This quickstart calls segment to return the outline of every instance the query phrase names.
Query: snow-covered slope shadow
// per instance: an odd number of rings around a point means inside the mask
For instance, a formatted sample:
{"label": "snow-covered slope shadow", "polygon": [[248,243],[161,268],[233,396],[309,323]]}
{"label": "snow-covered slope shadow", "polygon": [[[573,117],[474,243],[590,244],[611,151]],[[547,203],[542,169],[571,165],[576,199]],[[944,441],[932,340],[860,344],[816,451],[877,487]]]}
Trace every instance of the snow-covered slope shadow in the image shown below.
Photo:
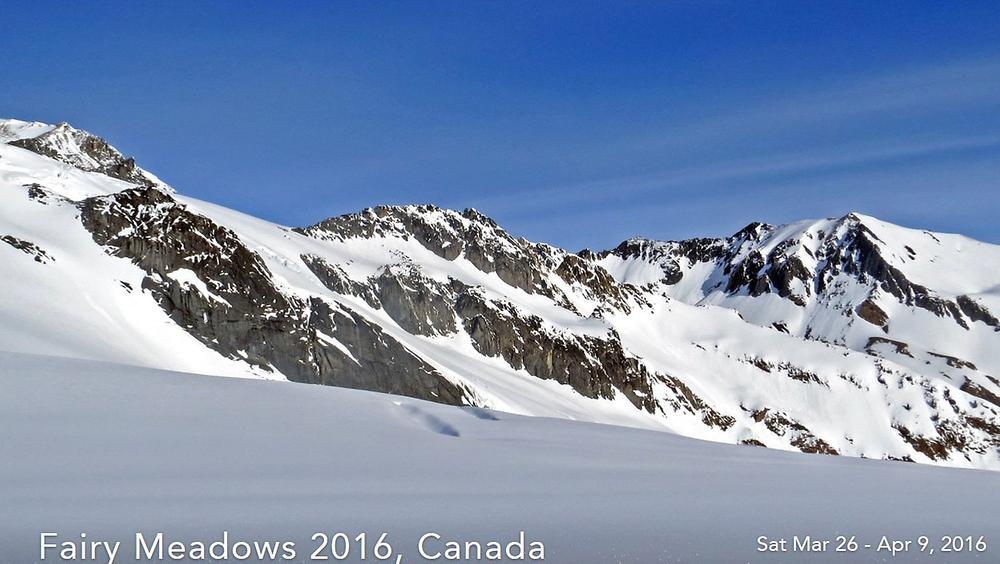
{"label": "snow-covered slope shadow", "polygon": [[455,437],[461,437],[460,432],[452,425],[415,402],[394,401],[394,404],[399,406],[411,419],[430,431],[446,436]]}

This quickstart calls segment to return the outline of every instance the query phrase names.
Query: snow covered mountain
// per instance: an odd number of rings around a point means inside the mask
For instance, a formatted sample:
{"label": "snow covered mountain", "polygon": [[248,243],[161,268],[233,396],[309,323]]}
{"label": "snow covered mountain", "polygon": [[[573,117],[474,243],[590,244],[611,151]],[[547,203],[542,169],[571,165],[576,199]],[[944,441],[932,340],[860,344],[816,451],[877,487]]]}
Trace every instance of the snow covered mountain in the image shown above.
{"label": "snow covered mountain", "polygon": [[476,210],[452,211],[429,206],[377,207],[294,230],[181,195],[96,136],[69,126],[0,120],[0,293],[0,349],[210,374],[281,379],[386,392],[457,405],[658,429],[711,440],[810,452],[998,469],[1000,460],[1000,363],[1000,248],[961,237],[902,228],[860,215],[774,227],[754,223],[730,238],[668,242],[632,239],[609,251],[575,253],[514,237]]}

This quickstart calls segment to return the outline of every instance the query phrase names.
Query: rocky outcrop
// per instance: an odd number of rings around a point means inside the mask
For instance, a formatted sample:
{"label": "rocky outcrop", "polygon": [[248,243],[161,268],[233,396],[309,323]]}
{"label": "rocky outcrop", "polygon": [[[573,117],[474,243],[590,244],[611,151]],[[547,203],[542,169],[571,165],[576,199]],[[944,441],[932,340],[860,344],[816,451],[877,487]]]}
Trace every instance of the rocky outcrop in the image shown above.
{"label": "rocky outcrop", "polygon": [[545,322],[537,316],[520,312],[511,304],[488,299],[473,289],[462,293],[456,304],[456,310],[478,351],[487,356],[502,358],[515,369],[523,369],[534,376],[567,384],[585,397],[613,399],[620,391],[637,407],[653,413],[657,404],[651,392],[654,377],[636,357],[626,354],[616,333],[610,329],[606,337],[569,334],[558,334],[545,326]]}
{"label": "rocky outcrop", "polygon": [[805,427],[784,413],[765,408],[751,412],[753,420],[764,425],[768,430],[780,437],[788,437],[791,444],[802,452],[835,455],[839,453],[827,443],[817,437]]}
{"label": "rocky outcrop", "polygon": [[[2,180],[39,221],[72,217],[78,204],[80,221],[103,250],[137,265],[124,282],[87,271],[84,283],[99,285],[102,295],[154,300],[172,320],[208,348],[238,362],[222,364],[234,374],[269,371],[294,381],[381,391],[454,404],[507,407],[539,414],[666,426],[718,440],[831,454],[867,455],[880,449],[889,458],[989,467],[1000,461],[1000,383],[986,373],[995,369],[996,359],[983,351],[1000,323],[986,305],[993,303],[989,271],[968,267],[975,280],[960,280],[963,257],[992,257],[986,245],[907,230],[856,215],[780,226],[754,222],[730,237],[667,242],[631,238],[610,251],[573,253],[513,236],[477,210],[452,211],[430,206],[380,206],[293,230],[261,222],[252,226],[230,214],[185,201],[101,139],[69,127],[17,122],[3,138],[46,158],[0,145],[0,150],[40,169],[25,175],[6,167]],[[41,246],[65,253],[67,238],[37,238],[0,235],[0,247],[17,249],[6,256],[72,295],[73,259],[37,268],[30,263],[52,258]],[[871,409],[872,436],[854,436],[856,418],[839,422],[837,412]],[[913,263],[934,260],[960,266],[936,292],[933,265]],[[950,339],[966,327],[969,343],[925,342],[940,326]],[[69,174],[51,158],[92,174]],[[90,258],[102,250],[74,242]],[[86,179],[68,189],[61,178]],[[202,349],[184,339],[188,351]]]}
{"label": "rocky outcrop", "polygon": [[30,256],[38,263],[44,264],[55,261],[53,257],[34,243],[9,235],[0,236],[0,241],[7,244],[16,249],[21,251]]}
{"label": "rocky outcrop", "polygon": [[606,305],[628,313],[630,309],[626,296],[621,287],[604,268],[574,254],[566,253],[559,265],[555,270],[555,274],[568,284],[577,285],[584,289],[584,298],[599,301]]}
{"label": "rocky outcrop", "polygon": [[912,282],[883,256],[877,235],[855,216],[849,215],[843,221],[846,225],[846,235],[841,239],[827,241],[824,250],[825,265],[817,273],[819,291],[825,291],[833,277],[841,271],[856,276],[861,283],[873,282],[881,290],[897,298],[901,303],[922,308],[940,317],[950,317],[963,327],[968,328],[958,305],[953,301],[938,297],[926,287]]}
{"label": "rocky outcrop", "polygon": [[[611,399],[621,393],[638,408],[651,412],[659,407],[652,391],[653,383],[664,377],[649,372],[639,359],[626,353],[617,334],[610,330],[605,337],[561,333],[550,327],[540,317],[521,311],[511,303],[487,298],[480,289],[452,280],[447,285],[424,277],[414,265],[403,264],[386,267],[363,283],[350,281],[340,268],[331,266],[317,256],[304,256],[304,261],[329,289],[341,294],[365,297],[369,304],[382,309],[402,328],[410,333],[429,336],[449,334],[459,330],[458,322],[482,355],[501,358],[514,369],[523,369],[534,376],[568,385],[585,397]],[[705,404],[692,395],[693,411],[708,411]],[[726,418],[716,414],[708,416],[723,423]],[[590,269],[583,269],[583,273],[595,273]]]}
{"label": "rocky outcrop", "polygon": [[471,401],[465,389],[444,378],[439,372],[386,333],[378,326],[356,312],[339,305],[335,307],[319,299],[312,299],[310,305],[309,327],[311,354],[316,370],[306,382],[390,393],[455,405],[467,405]]}
{"label": "rocky outcrop", "polygon": [[1000,409],[1000,396],[987,388],[968,379],[961,386],[962,391],[991,404]]}
{"label": "rocky outcrop", "polygon": [[321,282],[326,287],[337,294],[354,296],[362,298],[373,308],[382,307],[378,297],[369,284],[356,281],[348,276],[340,265],[334,265],[315,255],[304,254],[300,256],[304,263]]}
{"label": "rocky outcrop", "polygon": [[751,296],[759,296],[770,291],[770,285],[767,277],[761,274],[765,269],[766,264],[762,255],[757,251],[752,251],[745,259],[732,266],[727,265],[726,273],[730,275],[726,288],[729,293],[735,293],[746,286]]}
{"label": "rocky outcrop", "polygon": [[536,244],[511,236],[491,219],[471,208],[459,213],[430,206],[382,206],[364,210],[360,213],[336,217],[297,231],[321,239],[338,239],[383,237],[390,236],[416,240],[424,247],[443,259],[451,261],[461,256],[483,272],[494,273],[507,284],[530,293],[538,293],[565,303],[565,296],[549,282],[544,274],[557,266],[559,251],[545,245]]}
{"label": "rocky outcrop", "polygon": [[[911,246],[891,251],[860,215],[849,214],[837,220],[826,220],[828,227],[816,230],[795,231],[755,222],[728,238],[662,242],[630,238],[611,251],[585,254],[591,261],[599,262],[610,254],[626,261],[641,261],[659,266],[664,276],[658,282],[667,288],[676,285],[693,271],[702,272],[696,265],[711,264],[716,274],[706,278],[702,289],[705,293],[722,292],[729,296],[747,295],[757,297],[774,294],[797,306],[833,309],[852,309],[857,317],[889,333],[891,319],[877,300],[894,300],[905,306],[919,308],[946,319],[965,329],[970,329],[970,323],[982,322],[1000,332],[1000,321],[980,303],[970,296],[944,297],[927,287],[910,280],[896,263],[917,260],[916,252]],[[843,336],[830,336],[807,325],[801,333],[806,338],[844,344]],[[867,288],[867,297],[845,304],[841,297],[849,286]],[[765,326],[789,328],[783,320],[778,326],[772,319]]]}
{"label": "rocky outcrop", "polygon": [[893,352],[913,358],[913,354],[911,352],[907,343],[882,337],[870,337],[865,347],[866,352],[878,356],[878,347],[881,345],[886,345],[893,350]]}
{"label": "rocky outcrop", "polygon": [[148,273],[141,285],[180,326],[211,348],[228,357],[243,360],[264,370],[277,370],[295,382],[330,384],[400,394],[453,404],[466,403],[465,392],[372,323],[342,305],[333,306],[315,297],[307,300],[283,293],[260,256],[246,247],[235,233],[190,210],[157,188],[137,188],[80,202],[81,220],[98,244],[104,245],[114,255],[130,259]]}
{"label": "rocky outcrop", "polygon": [[857,309],[857,315],[862,319],[886,331],[889,318],[885,311],[880,308],[870,297],[859,305]]}
{"label": "rocky outcrop", "polygon": [[417,267],[409,265],[383,268],[380,274],[372,280],[372,285],[383,310],[406,331],[413,334],[429,336],[453,334],[457,329],[455,307],[458,292],[465,286],[455,280],[451,286],[443,284],[422,275]]}
{"label": "rocky outcrop", "polygon": [[799,382],[817,384],[828,388],[829,384],[821,379],[817,374],[788,362],[769,362],[759,357],[752,357],[745,360],[748,363],[765,372],[770,373],[782,374],[791,379]]}
{"label": "rocky outcrop", "polygon": [[85,171],[101,173],[110,177],[137,184],[147,184],[153,181],[152,177],[140,169],[133,158],[125,156],[101,138],[62,123],[50,131],[36,137],[13,140],[10,144],[65,163]]}
{"label": "rocky outcrop", "polygon": [[987,308],[968,296],[961,295],[957,297],[956,301],[961,311],[973,322],[982,322],[1000,332],[1000,322]]}
{"label": "rocky outcrop", "polygon": [[662,283],[669,285],[677,284],[683,277],[682,261],[689,263],[714,262],[722,259],[726,253],[726,243],[724,239],[702,238],[679,241],[661,242],[638,238],[634,238],[623,242],[612,250],[596,253],[588,251],[586,255],[588,259],[596,261],[609,255],[614,255],[623,259],[636,259],[659,265],[663,273]]}
{"label": "rocky outcrop", "polygon": [[703,423],[708,426],[724,430],[730,429],[737,421],[734,417],[721,413],[710,406],[699,396],[692,391],[684,382],[674,376],[665,376],[661,380],[672,394],[662,400],[678,412],[686,412],[700,417]]}

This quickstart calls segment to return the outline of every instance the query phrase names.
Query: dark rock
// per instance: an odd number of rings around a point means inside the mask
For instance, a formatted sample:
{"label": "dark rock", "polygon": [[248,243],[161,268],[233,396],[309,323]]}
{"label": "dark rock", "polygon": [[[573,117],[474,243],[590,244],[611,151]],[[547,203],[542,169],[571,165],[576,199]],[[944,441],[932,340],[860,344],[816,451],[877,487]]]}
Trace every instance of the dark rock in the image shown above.
{"label": "dark rock", "polygon": [[948,459],[950,448],[956,447],[950,441],[939,438],[928,437],[915,434],[905,427],[900,425],[893,426],[902,438],[916,450],[932,460],[939,460]]}
{"label": "dark rock", "polygon": [[418,268],[385,268],[373,282],[382,307],[397,324],[409,333],[428,336],[452,334],[457,330],[455,310],[456,292],[448,286],[435,281],[421,275]]}
{"label": "dark rock", "polygon": [[558,333],[545,327],[542,318],[520,312],[511,304],[488,299],[474,289],[461,293],[456,302],[456,311],[478,351],[486,356],[501,357],[515,369],[524,369],[534,376],[567,384],[586,397],[612,399],[618,392],[622,393],[638,408],[653,412],[657,406],[652,394],[652,382],[654,377],[637,358],[626,354],[616,333],[610,331],[607,338]]}
{"label": "dark rock", "polygon": [[967,379],[960,388],[964,392],[990,403],[999,408],[1000,408],[1000,396],[986,388],[976,383],[969,379]]}
{"label": "dark rock", "polygon": [[910,282],[902,272],[890,264],[881,254],[878,237],[863,223],[849,216],[843,220],[849,224],[845,240],[828,242],[826,251],[827,261],[826,265],[820,273],[820,289],[825,291],[825,286],[831,275],[841,271],[857,276],[862,282],[873,281],[884,291],[894,296],[906,305],[913,305],[927,310],[940,317],[951,316],[961,327],[968,328],[956,303],[935,296],[924,286]]}
{"label": "dark rock", "polygon": [[555,268],[560,252],[553,248],[513,237],[490,219],[475,210],[468,209],[460,214],[432,206],[385,206],[367,209],[358,214],[351,214],[329,219],[310,227],[296,231],[318,239],[332,238],[341,240],[358,237],[364,238],[392,236],[415,240],[430,251],[447,260],[453,260],[462,256],[483,272],[494,273],[506,283],[529,293],[537,293],[561,302],[567,302],[565,295],[547,281],[545,274]]}
{"label": "dark rock", "polygon": [[[9,142],[10,144],[71,165],[89,172],[98,172],[114,178],[138,184],[149,184],[151,179],[140,170],[133,158],[124,156],[103,139],[83,131],[74,129],[64,123],[59,125],[52,131],[33,138],[21,139]],[[60,149],[60,145],[55,139],[62,136],[70,138],[79,148],[82,153],[94,160],[96,164],[86,162],[73,155],[64,154]]]}
{"label": "dark rock", "polygon": [[813,453],[835,455],[839,453],[825,441],[817,437],[804,426],[791,418],[787,414],[765,408],[752,412],[751,415],[756,422],[761,422],[773,433],[779,436],[788,436],[790,443],[804,453]]}
{"label": "dark rock", "polygon": [[681,380],[672,376],[667,376],[660,379],[673,392],[673,398],[666,399],[669,405],[676,411],[694,414],[701,414],[702,422],[708,426],[727,430],[733,426],[736,421],[734,417],[720,413],[705,402],[701,397],[696,394]]}
{"label": "dark rock", "polygon": [[899,341],[881,337],[870,337],[865,347],[866,352],[873,355],[878,356],[873,348],[880,344],[886,344],[892,346],[896,353],[905,355],[912,358],[913,356],[909,350],[907,344]]}
{"label": "dark rock", "polygon": [[42,185],[35,183],[25,185],[29,199],[36,201],[47,206],[50,194]]}
{"label": "dark rock", "polygon": [[306,254],[300,257],[313,274],[330,290],[339,294],[360,297],[366,301],[370,306],[377,309],[381,307],[381,303],[371,285],[358,282],[350,278],[339,265],[332,265],[320,257]]}
{"label": "dark rock", "polygon": [[956,357],[932,352],[928,352],[929,355],[939,358],[944,359],[949,366],[956,368],[965,368],[973,370],[977,370],[977,367],[971,362],[960,359]]}
{"label": "dark rock", "polygon": [[857,309],[857,313],[859,317],[872,324],[881,328],[885,329],[889,319],[887,314],[870,298],[862,302]]}
{"label": "dark rock", "polygon": [[679,262],[684,261],[691,263],[711,262],[721,259],[725,253],[725,242],[721,239],[704,238],[681,241],[662,242],[636,238],[623,242],[611,251],[589,255],[587,260],[597,260],[611,254],[624,259],[637,259],[658,265],[664,273],[661,282],[668,285],[677,284],[684,276]]}
{"label": "dark rock", "polygon": [[9,235],[2,235],[0,240],[14,248],[21,251],[30,256],[37,262],[43,264],[54,262],[54,258],[34,243]]}
{"label": "dark rock", "polygon": [[589,290],[587,297],[612,305],[628,314],[630,310],[622,290],[612,276],[603,268],[576,255],[567,253],[555,271],[557,275],[569,284],[577,284]]}
{"label": "dark rock", "polygon": [[[454,405],[462,405],[470,402],[465,391],[440,375],[436,370],[361,315],[341,305],[334,309],[320,299],[312,299],[310,306],[310,342],[315,359],[316,371],[305,382],[391,393]],[[328,345],[325,338],[328,334],[350,351],[349,356],[338,347]]]}
{"label": "dark rock", "polygon": [[787,250],[794,242],[789,240],[775,247],[768,257],[770,267],[767,271],[767,276],[772,286],[776,289],[779,296],[791,299],[796,305],[805,306],[805,301],[803,297],[792,292],[795,281],[799,281],[808,293],[812,277],[812,273],[805,266],[799,257],[785,254]]}
{"label": "dark rock", "polygon": [[764,268],[765,264],[763,256],[758,251],[754,250],[748,254],[746,258],[734,266],[730,275],[729,281],[726,287],[726,291],[733,294],[743,287],[750,287],[750,295],[757,296],[764,295],[770,288],[766,277],[759,276],[760,271]]}
{"label": "dark rock", "polygon": [[[244,360],[265,370],[276,369],[295,382],[327,384],[408,395],[413,397],[452,404],[468,403],[464,392],[396,340],[346,306],[334,307],[318,298],[306,299],[286,295],[273,284],[273,276],[260,256],[246,247],[232,231],[188,210],[169,195],[154,188],[139,188],[85,200],[80,204],[81,220],[98,244],[106,246],[111,253],[129,259],[148,273],[142,285],[174,320],[205,345],[232,359]],[[209,296],[171,276],[180,269],[191,270],[210,292]],[[317,271],[328,274],[315,260],[306,260]]]}
{"label": "dark rock", "polygon": [[957,297],[957,303],[962,312],[974,322],[982,322],[991,327],[1000,330],[1000,321],[994,316],[983,306],[968,296],[961,295]]}

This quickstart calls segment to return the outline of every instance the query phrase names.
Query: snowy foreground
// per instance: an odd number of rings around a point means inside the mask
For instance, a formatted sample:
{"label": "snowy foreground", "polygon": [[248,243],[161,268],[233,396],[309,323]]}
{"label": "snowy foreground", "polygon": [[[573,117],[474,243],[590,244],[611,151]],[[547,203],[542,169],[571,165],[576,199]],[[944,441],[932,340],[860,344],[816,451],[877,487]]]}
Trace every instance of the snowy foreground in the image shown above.
{"label": "snowy foreground", "polygon": [[[428,531],[441,534],[424,545],[427,552],[443,551],[448,539],[510,542],[523,530],[527,540],[545,543],[545,562],[997,562],[1000,538],[1000,473],[797,453],[705,442],[666,433],[451,407],[377,393],[258,380],[215,378],[85,361],[0,352],[0,562],[17,564],[39,562],[39,533],[58,532],[51,542],[90,540],[123,542],[116,562],[134,562],[135,531],[191,545],[218,541],[227,530],[230,541],[294,541],[295,560],[261,560],[309,562],[314,532],[368,533],[370,546],[383,531],[400,562],[421,562],[417,540]],[[985,536],[986,553],[942,553],[942,535]],[[825,553],[791,552],[793,535],[831,541]],[[875,550],[882,536],[913,541],[909,551],[895,554]],[[788,540],[788,552],[758,553],[758,536]],[[856,536],[857,553],[835,553],[836,535]],[[935,554],[921,553],[915,539],[927,534]],[[108,562],[105,552],[100,552],[81,562]],[[54,549],[43,562],[61,562]]]}

